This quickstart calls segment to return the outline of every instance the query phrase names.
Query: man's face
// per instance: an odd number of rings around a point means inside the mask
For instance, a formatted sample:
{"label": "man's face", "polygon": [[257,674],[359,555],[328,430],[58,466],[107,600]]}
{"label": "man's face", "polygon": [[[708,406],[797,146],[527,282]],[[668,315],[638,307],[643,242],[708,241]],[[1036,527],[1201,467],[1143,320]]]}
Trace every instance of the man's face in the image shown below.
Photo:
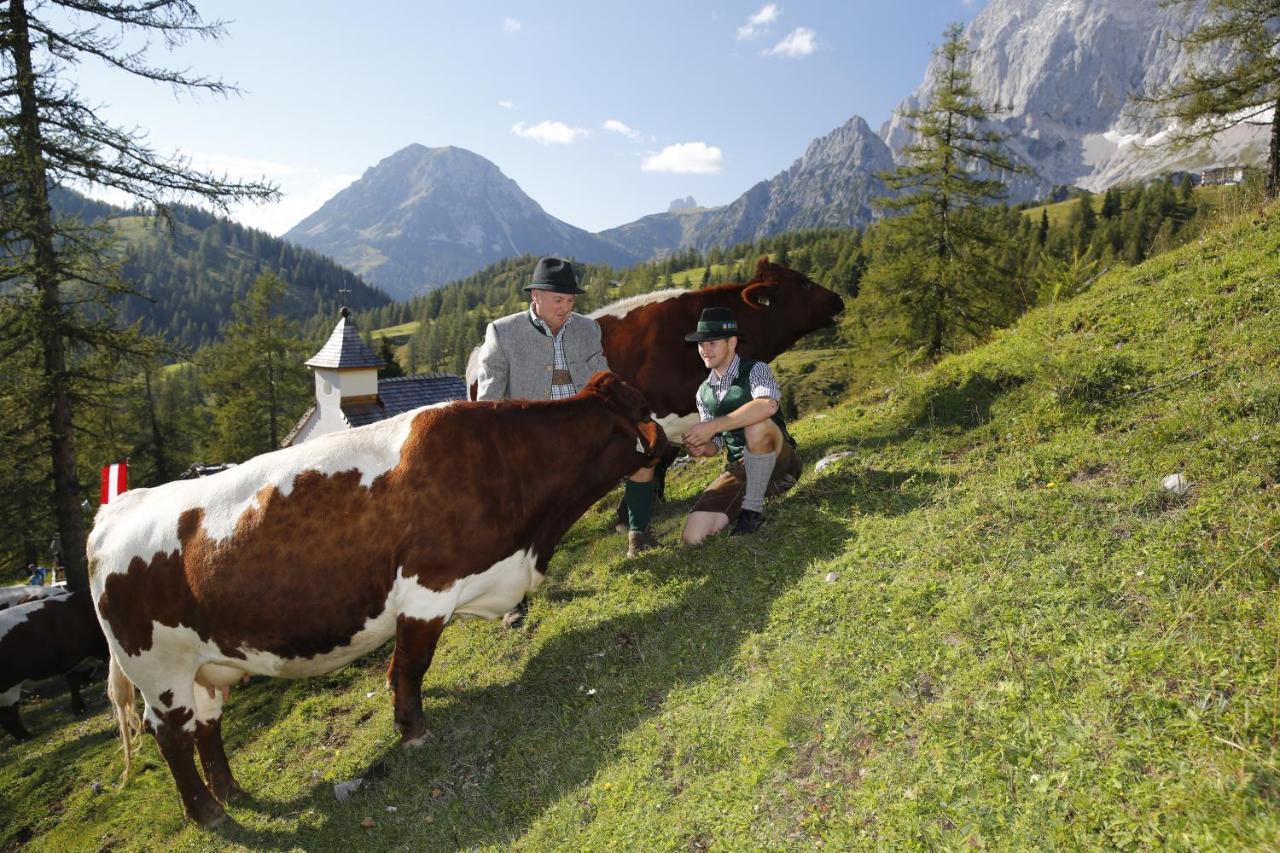
{"label": "man's face", "polygon": [[531,297],[535,311],[539,317],[550,327],[553,333],[558,332],[574,309],[575,301],[575,294],[563,294],[542,290],[532,290]]}
{"label": "man's face", "polygon": [[699,354],[707,368],[722,373],[731,362],[736,351],[737,337],[723,339],[697,342]]}

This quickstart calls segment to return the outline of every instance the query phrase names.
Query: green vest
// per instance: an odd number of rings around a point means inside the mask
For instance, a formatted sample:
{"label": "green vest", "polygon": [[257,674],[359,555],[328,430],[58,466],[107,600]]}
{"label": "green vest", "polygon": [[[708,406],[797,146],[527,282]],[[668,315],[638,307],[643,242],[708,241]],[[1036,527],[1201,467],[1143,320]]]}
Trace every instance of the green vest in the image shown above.
{"label": "green vest", "polygon": [[[715,418],[726,416],[745,404],[751,402],[750,373],[757,361],[744,358],[740,360],[738,372],[729,389],[722,400],[716,400],[708,377],[699,388],[698,395],[704,409]],[[746,441],[744,428],[720,433],[728,451],[729,461],[734,462],[741,460],[746,450]],[[771,418],[778,426],[784,438],[794,448],[796,443],[789,434],[785,421],[779,408]]]}

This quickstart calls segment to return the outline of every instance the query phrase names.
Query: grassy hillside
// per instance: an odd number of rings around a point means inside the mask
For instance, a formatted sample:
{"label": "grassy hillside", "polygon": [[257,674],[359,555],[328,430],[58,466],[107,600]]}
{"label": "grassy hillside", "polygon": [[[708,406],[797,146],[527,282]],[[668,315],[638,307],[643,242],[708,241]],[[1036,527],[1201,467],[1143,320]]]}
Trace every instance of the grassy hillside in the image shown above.
{"label": "grassy hillside", "polygon": [[[399,849],[747,849],[912,847],[1265,849],[1280,846],[1280,612],[1276,597],[1280,555],[1280,216],[1274,211],[1102,280],[1077,300],[1033,312],[988,345],[803,420],[795,430],[809,469],[797,489],[773,505],[762,533],[683,551],[670,546],[628,562],[603,505],[571,530],[523,632],[483,623],[450,627],[425,684],[430,744],[408,754],[397,748],[383,678],[387,650],[329,677],[296,683],[258,682],[234,691],[224,724],[233,765],[251,797],[230,810],[235,822],[209,833],[183,823],[169,775],[149,738],[137,779],[117,791],[118,752],[104,711],[80,723],[43,704],[25,710],[38,742],[0,745],[0,843],[44,849],[144,848]],[[678,471],[655,523],[669,542],[713,464]],[[361,774],[371,781],[345,804],[334,801],[331,784]],[[1161,489],[1160,478],[1179,471],[1192,485],[1181,497]],[[812,462],[841,449],[851,454],[815,475]]]}

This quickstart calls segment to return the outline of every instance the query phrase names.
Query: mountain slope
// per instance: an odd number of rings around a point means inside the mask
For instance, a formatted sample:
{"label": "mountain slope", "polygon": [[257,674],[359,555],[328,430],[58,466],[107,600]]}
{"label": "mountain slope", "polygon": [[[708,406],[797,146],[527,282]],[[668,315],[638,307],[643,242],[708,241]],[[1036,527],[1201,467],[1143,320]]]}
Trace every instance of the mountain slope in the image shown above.
{"label": "mountain slope", "polygon": [[[1177,40],[1205,21],[1204,4],[1167,6],[1159,0],[992,0],[964,31],[971,56],[972,83],[980,101],[1003,108],[995,126],[1012,135],[1007,147],[1038,171],[1038,176],[1017,177],[1010,183],[1013,200],[1042,198],[1053,185],[1076,185],[1092,190],[1177,169],[1189,170],[1219,163],[1257,163],[1266,158],[1266,128],[1240,129],[1225,135],[1208,153],[1178,152],[1157,145],[1168,128],[1163,121],[1136,116],[1128,97],[1186,77],[1192,59]],[[901,112],[928,103],[940,65],[935,57],[920,88],[901,105],[880,133],[897,156],[912,138]],[[1222,53],[1211,53],[1203,60],[1210,63],[1222,60]]]}
{"label": "mountain slope", "polygon": [[618,246],[550,216],[489,160],[457,147],[428,148],[415,143],[387,157],[289,231],[285,238],[327,255],[398,298],[405,298],[467,275],[498,259],[524,254],[562,254],[584,261],[626,265],[638,259]]}
{"label": "mountain slope", "polygon": [[[396,746],[384,677],[388,649],[324,679],[258,682],[234,689],[224,724],[234,769],[254,799],[232,806],[218,844],[259,847],[746,849],[1000,848],[1271,849],[1280,835],[1275,751],[1280,513],[1280,340],[1280,213],[1275,210],[1098,282],[1078,299],[1032,312],[993,342],[795,426],[807,472],[794,492],[770,504],[767,526],[750,540],[723,538],[696,549],[663,548],[626,561],[609,512],[593,511],[571,531],[533,605],[526,633],[475,622],[447,629],[424,688],[431,745],[409,753]],[[210,835],[182,821],[171,783],[149,738],[135,766],[158,765],[121,788],[95,793],[86,780],[113,778],[120,759],[105,710],[76,725],[49,701],[26,713],[38,737],[28,745],[0,744],[0,790],[7,792],[0,844],[22,839],[41,849],[77,849],[116,840],[141,847],[206,848]],[[716,474],[710,460],[675,472],[654,524],[670,544],[698,490]],[[367,782],[354,797],[337,803],[331,785],[361,775]],[[1178,471],[1192,484],[1182,496],[1161,489],[1160,478]],[[818,474],[812,462],[836,449],[852,453]]]}

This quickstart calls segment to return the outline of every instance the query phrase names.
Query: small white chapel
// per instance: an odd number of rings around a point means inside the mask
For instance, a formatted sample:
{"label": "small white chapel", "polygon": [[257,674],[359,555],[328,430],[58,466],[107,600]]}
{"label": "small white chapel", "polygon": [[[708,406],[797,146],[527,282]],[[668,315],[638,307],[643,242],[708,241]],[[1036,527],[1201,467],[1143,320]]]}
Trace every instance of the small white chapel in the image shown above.
{"label": "small white chapel", "polygon": [[350,310],[343,306],[340,318],[326,343],[306,364],[314,373],[316,400],[281,444],[286,447],[299,444],[321,435],[365,425],[423,406],[446,401],[467,399],[466,387],[462,378],[449,374],[426,374],[380,379],[376,373],[386,365],[362,339],[350,317]]}

